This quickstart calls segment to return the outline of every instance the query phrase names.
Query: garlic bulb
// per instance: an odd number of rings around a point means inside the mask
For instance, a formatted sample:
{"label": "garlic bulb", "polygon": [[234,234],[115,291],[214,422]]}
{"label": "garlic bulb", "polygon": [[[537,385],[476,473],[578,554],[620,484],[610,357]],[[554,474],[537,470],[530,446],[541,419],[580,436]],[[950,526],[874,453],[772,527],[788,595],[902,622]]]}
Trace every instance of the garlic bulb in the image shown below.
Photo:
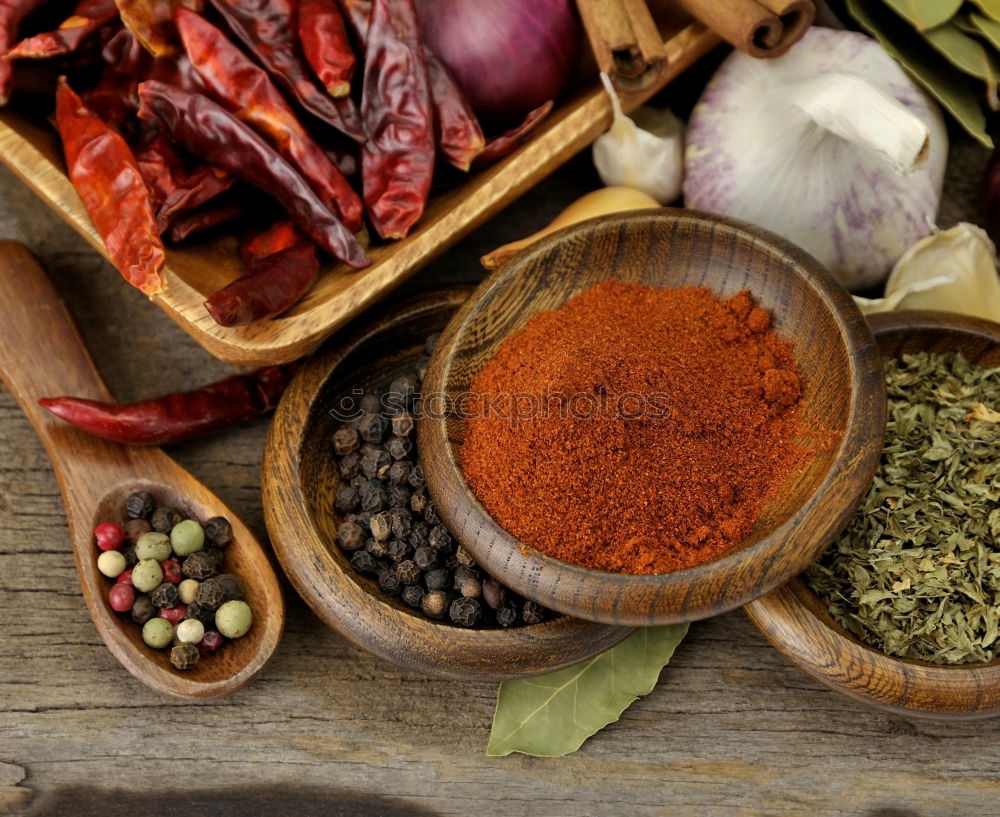
{"label": "garlic bulb", "polygon": [[859,33],[814,27],[781,58],[757,61],[738,51],[726,59],[705,90],[690,119],[685,162],[685,205],[745,220],[792,240],[821,260],[849,289],[864,289],[882,281],[898,258],[916,241],[928,234],[938,209],[948,148],[947,134],[940,110],[875,41]]}
{"label": "garlic bulb", "polygon": [[854,298],[863,312],[867,314],[898,309],[928,309],[955,312],[1000,322],[1000,280],[997,273],[996,248],[984,230],[972,224],[963,222],[948,230],[936,233],[919,241],[900,258],[888,278],[885,297],[877,299]]}
{"label": "garlic bulb", "polygon": [[601,72],[601,79],[612,102],[614,118],[611,128],[595,140],[592,150],[594,162],[602,182],[607,186],[624,186],[634,188],[651,196],[661,204],[669,203],[680,196],[683,176],[684,156],[684,125],[670,110],[644,107],[634,111],[631,118],[623,113],[616,92],[607,74]]}

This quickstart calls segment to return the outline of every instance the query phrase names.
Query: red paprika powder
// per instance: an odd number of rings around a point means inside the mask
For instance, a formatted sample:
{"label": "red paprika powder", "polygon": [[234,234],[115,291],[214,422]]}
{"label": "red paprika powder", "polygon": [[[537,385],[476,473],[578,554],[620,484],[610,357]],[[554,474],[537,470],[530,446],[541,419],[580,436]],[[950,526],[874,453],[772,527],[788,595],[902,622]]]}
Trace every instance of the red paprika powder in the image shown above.
{"label": "red paprika powder", "polygon": [[520,541],[567,562],[608,571],[641,574],[665,573],[713,560],[736,546],[749,532],[767,501],[812,454],[794,443],[799,430],[802,381],[793,356],[793,344],[771,331],[770,315],[745,290],[723,302],[706,288],[658,289],[611,280],[585,290],[558,309],[534,316],[522,330],[507,339],[471,383],[478,411],[469,418],[461,459],[466,481],[491,515]]}

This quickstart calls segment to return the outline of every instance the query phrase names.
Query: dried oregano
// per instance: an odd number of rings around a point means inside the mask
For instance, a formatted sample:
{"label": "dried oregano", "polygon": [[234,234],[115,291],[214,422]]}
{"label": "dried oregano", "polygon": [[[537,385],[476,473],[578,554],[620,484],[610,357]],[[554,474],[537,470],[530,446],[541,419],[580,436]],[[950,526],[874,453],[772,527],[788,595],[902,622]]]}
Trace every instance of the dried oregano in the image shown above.
{"label": "dried oregano", "polygon": [[969,363],[960,353],[943,355],[921,353],[887,361],[888,421],[881,467],[866,498],[843,534],[805,575],[810,588],[828,600],[831,616],[864,641],[890,655],[946,664],[992,661],[997,655],[1000,608],[1000,377],[1000,369],[986,369]]}

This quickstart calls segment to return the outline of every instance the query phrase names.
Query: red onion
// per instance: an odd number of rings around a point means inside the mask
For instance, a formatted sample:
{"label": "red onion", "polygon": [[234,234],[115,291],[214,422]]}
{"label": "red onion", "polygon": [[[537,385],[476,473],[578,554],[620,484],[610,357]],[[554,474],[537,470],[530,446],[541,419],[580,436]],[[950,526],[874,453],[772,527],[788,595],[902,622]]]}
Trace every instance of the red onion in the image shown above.
{"label": "red onion", "polygon": [[452,72],[477,114],[498,124],[509,124],[550,99],[556,98],[566,84],[579,56],[581,31],[571,0],[418,0],[417,6],[424,41]]}

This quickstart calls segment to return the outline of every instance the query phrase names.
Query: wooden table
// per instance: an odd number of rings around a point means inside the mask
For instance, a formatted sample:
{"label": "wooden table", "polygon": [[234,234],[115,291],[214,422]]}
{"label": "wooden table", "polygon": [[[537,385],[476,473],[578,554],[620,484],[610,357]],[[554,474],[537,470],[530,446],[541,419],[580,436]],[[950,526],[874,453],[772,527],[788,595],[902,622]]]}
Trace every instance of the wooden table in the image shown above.
{"label": "wooden table", "polygon": [[[572,756],[555,760],[484,756],[497,688],[493,683],[460,684],[421,677],[363,653],[323,626],[289,589],[288,629],[275,659],[254,684],[219,703],[189,705],[160,697],[131,678],[107,653],[84,609],[71,557],[59,494],[44,452],[10,395],[0,388],[0,810],[51,815],[258,815],[515,815],[519,817],[701,815],[864,815],[868,817],[970,817],[1000,814],[1000,722],[936,723],[887,716],[827,690],[787,665],[738,611],[694,626],[655,690]],[[67,297],[111,389],[124,400],[211,381],[229,371],[200,350],[5,171],[0,170],[0,237],[20,239],[38,254]],[[414,285],[480,277],[477,256],[498,243],[534,230],[571,199],[596,184],[584,156],[487,225],[419,276]],[[262,539],[266,539],[257,487],[266,420],[208,440],[173,447],[171,453],[231,505]],[[951,167],[941,225],[975,217],[975,192],[987,154],[963,142]]]}

